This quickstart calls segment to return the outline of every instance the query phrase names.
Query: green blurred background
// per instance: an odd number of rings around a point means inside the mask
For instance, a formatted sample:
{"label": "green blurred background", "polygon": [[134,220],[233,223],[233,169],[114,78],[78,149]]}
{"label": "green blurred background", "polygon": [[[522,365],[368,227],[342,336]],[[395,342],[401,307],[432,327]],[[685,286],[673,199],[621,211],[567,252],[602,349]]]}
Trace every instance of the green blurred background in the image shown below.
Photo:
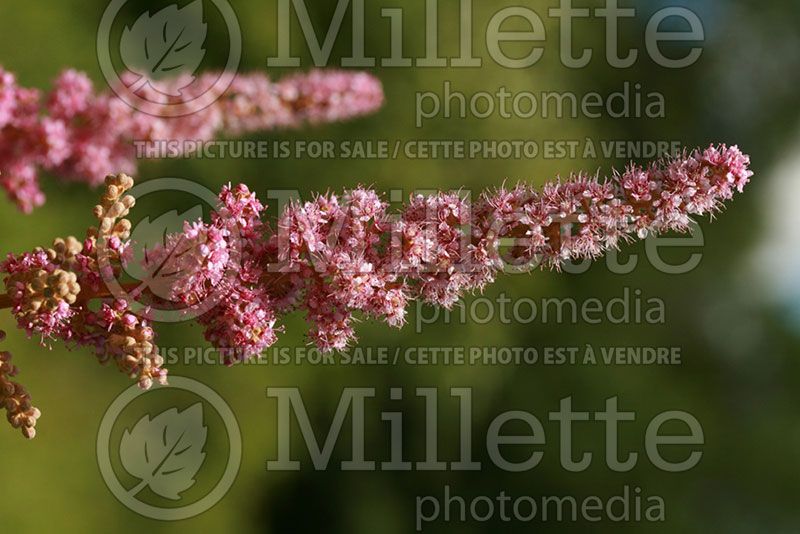
{"label": "green blurred background", "polygon": [[[593,47],[596,58],[586,69],[571,70],[559,65],[557,27],[545,10],[558,2],[526,2],[545,19],[549,36],[544,60],[528,70],[504,70],[489,59],[482,36],[489,16],[508,2],[475,2],[475,54],[485,59],[481,69],[373,69],[385,86],[387,104],[378,114],[349,123],[252,136],[256,139],[427,139],[474,138],[678,140],[690,147],[716,142],[738,144],[752,156],[755,176],[750,187],[712,224],[702,221],[705,240],[702,264],[687,276],[664,275],[643,260],[631,275],[612,275],[601,261],[581,276],[543,272],[502,278],[485,292],[487,297],[615,298],[627,287],[666,302],[664,325],[504,324],[434,324],[414,333],[415,310],[403,331],[368,322],[358,325],[360,346],[586,346],[681,346],[681,366],[246,366],[172,365],[171,373],[198,379],[212,386],[235,411],[243,436],[243,461],[237,480],[224,500],[202,516],[174,524],[144,519],[115,501],[96,466],[95,443],[100,420],[112,400],[129,384],[123,375],[97,365],[89,351],[42,350],[16,330],[9,313],[0,317],[25,384],[44,413],[36,440],[27,442],[8,428],[0,432],[5,488],[0,508],[0,529],[9,532],[177,532],[206,531],[267,532],[413,532],[415,496],[440,494],[447,483],[458,495],[616,495],[625,484],[665,498],[667,522],[625,524],[630,531],[679,532],[800,532],[800,421],[798,349],[800,345],[800,240],[796,200],[800,192],[797,84],[800,79],[800,9],[795,1],[710,1],[662,0],[622,4],[638,8],[639,17],[625,23],[621,43],[641,49],[639,61],[631,69],[613,70],[603,60],[603,22],[582,23],[574,44]],[[350,453],[346,438],[337,445],[329,470],[316,472],[296,442],[304,468],[296,473],[267,472],[265,462],[276,457],[276,405],[264,395],[266,386],[299,387],[319,431],[326,429],[344,387],[376,387],[388,409],[405,411],[407,456],[420,460],[424,446],[422,402],[413,395],[414,387],[474,387],[476,456],[485,463],[482,472],[347,473],[337,467]],[[215,190],[228,181],[243,181],[262,194],[268,189],[300,189],[302,194],[366,183],[380,190],[428,188],[476,190],[518,180],[545,181],[574,171],[619,168],[627,162],[599,158],[588,160],[195,160],[149,161],[140,166],[138,179],[184,176]],[[421,129],[414,128],[414,93],[440,90],[445,79],[464,92],[484,90],[610,92],[629,81],[666,95],[666,119],[432,119]],[[104,83],[95,58],[95,38],[105,0],[42,0],[0,5],[0,64],[17,73],[22,84],[46,88],[63,67],[86,70],[100,88]],[[641,457],[631,473],[612,473],[603,463],[604,439],[600,424],[578,424],[574,441],[596,457],[588,471],[572,475],[559,466],[557,430],[546,416],[570,395],[577,410],[600,411],[606,398],[619,395],[621,408],[637,412],[637,422],[627,425],[621,444]],[[25,251],[68,233],[82,235],[90,221],[95,192],[44,177],[49,203],[25,218],[3,199],[0,220],[3,253]],[[548,438],[544,460],[531,472],[510,475],[489,464],[481,437],[495,415],[513,408],[532,412],[544,422]],[[703,56],[691,69],[661,69],[646,57],[642,36],[648,17],[663,6],[688,6],[702,18],[706,33]],[[648,420],[666,410],[685,410],[697,416],[705,433],[704,457],[697,467],[682,475],[660,472],[646,460],[642,437]],[[232,0],[243,34],[242,70],[265,70],[267,57],[276,54],[276,1]],[[425,532],[616,531],[621,525],[606,523],[471,523],[433,523]],[[380,7],[398,7],[399,3],[368,1],[366,49],[388,55],[388,23],[379,17]],[[440,455],[449,460],[457,457],[458,411],[441,390]],[[404,2],[407,56],[423,56],[424,1]],[[458,2],[440,0],[441,50],[445,58],[458,55]],[[201,346],[200,329],[186,324],[159,327],[162,346]],[[367,451],[384,460],[389,433],[374,411],[367,427]],[[221,68],[227,53],[227,35],[211,24],[205,68]],[[278,344],[283,347],[305,346],[303,317],[291,316]],[[317,0],[307,7],[319,30],[327,25],[337,3]],[[348,15],[330,63],[350,54]],[[295,23],[294,40],[306,69],[312,64]],[[403,387],[406,401],[388,403],[388,387]],[[172,2],[129,2],[140,13]],[[643,243],[624,250],[645,257]],[[597,7],[602,2],[576,1],[576,7]]]}

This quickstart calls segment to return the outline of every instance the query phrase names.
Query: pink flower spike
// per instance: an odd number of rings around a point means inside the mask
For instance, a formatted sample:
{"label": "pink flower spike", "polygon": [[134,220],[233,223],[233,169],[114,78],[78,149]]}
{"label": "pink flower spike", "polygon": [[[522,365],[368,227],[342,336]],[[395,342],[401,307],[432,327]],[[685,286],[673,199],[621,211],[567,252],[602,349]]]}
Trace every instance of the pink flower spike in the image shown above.
{"label": "pink flower spike", "polygon": [[[455,304],[465,293],[482,289],[505,270],[561,269],[567,260],[592,260],[628,241],[670,231],[687,232],[694,217],[713,215],[746,186],[752,176],[749,158],[736,147],[718,145],[640,167],[634,165],[606,180],[581,174],[536,188],[526,184],[484,192],[472,203],[463,193],[442,192],[426,196],[416,195],[395,213],[376,191],[361,187],[343,193],[318,195],[308,202],[293,202],[277,215],[274,229],[257,197],[244,185],[223,187],[210,222],[196,220],[166,239],[166,245],[144,258],[144,269],[160,269],[164,260],[172,262],[162,291],[142,291],[144,310],[135,311],[127,300],[115,299],[104,286],[105,276],[119,276],[129,246],[131,224],[125,217],[136,200],[127,193],[134,181],[126,175],[107,176],[105,193],[94,212],[99,224],[89,229],[84,242],[74,238],[56,239],[52,247],[10,256],[0,265],[6,292],[3,301],[29,336],[93,348],[100,362],[113,364],[145,389],[168,380],[163,358],[156,348],[150,308],[169,299],[169,309],[181,308],[194,314],[208,341],[220,351],[227,365],[256,356],[277,342],[282,316],[299,310],[309,322],[308,338],[320,351],[340,351],[356,340],[354,325],[362,318],[379,319],[396,328],[404,324],[407,305],[416,299],[447,308]],[[0,403],[8,410],[9,420],[31,438],[37,414],[23,388],[7,379],[17,374],[8,354],[0,352]],[[101,247],[108,257],[102,267],[98,255]]]}
{"label": "pink flower spike", "polygon": [[[383,103],[381,82],[366,73],[316,70],[274,82],[264,73],[238,75],[224,94],[208,107],[182,117],[164,118],[140,112],[128,106],[112,92],[95,92],[86,74],[71,70],[62,71],[48,95],[43,97],[38,91],[19,87],[13,74],[0,68],[0,185],[19,209],[27,214],[46,201],[38,183],[39,170],[44,170],[65,180],[84,182],[93,186],[100,185],[108,173],[133,173],[138,167],[134,141],[150,142],[157,147],[160,142],[169,142],[179,149],[169,157],[177,157],[196,147],[196,141],[210,141],[216,138],[283,128],[296,128],[304,124],[341,121],[375,112]],[[153,86],[160,86],[168,94],[175,94],[174,86],[179,86],[185,99],[191,100],[217,79],[220,73],[205,73],[187,88],[181,78],[145,84],[141,96],[152,103],[164,98]]]}

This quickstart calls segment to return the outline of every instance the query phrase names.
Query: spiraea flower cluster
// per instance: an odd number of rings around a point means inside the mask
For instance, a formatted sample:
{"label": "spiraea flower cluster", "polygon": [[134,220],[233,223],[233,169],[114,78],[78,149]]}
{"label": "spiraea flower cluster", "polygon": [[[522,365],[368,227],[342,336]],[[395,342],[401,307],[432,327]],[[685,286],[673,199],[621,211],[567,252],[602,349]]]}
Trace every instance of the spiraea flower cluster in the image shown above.
{"label": "spiraea flower cluster", "polygon": [[[45,198],[39,186],[38,171],[43,170],[65,179],[99,185],[108,174],[118,172],[134,173],[136,169],[135,141],[149,142],[160,141],[171,142],[176,156],[193,146],[183,141],[205,141],[227,135],[237,135],[270,129],[295,127],[308,123],[340,121],[375,111],[384,102],[381,83],[369,74],[338,71],[315,71],[305,74],[297,74],[275,82],[260,73],[236,76],[226,91],[210,105],[179,117],[167,118],[134,110],[111,91],[97,92],[85,74],[71,70],[64,71],[56,80],[50,94],[44,95],[38,90],[19,86],[13,74],[0,68],[0,183],[10,199],[25,213],[44,203]],[[187,88],[185,81],[178,79],[140,84],[136,95],[148,102],[162,102],[168,95],[181,94],[181,99],[190,101],[218,78],[220,73],[206,73]],[[127,73],[122,78],[133,84],[136,78]]]}
{"label": "spiraea flower cluster", "polygon": [[[484,192],[472,203],[463,191],[412,197],[406,205],[394,211],[376,191],[361,187],[336,195],[319,195],[309,202],[292,202],[270,220],[261,201],[244,185],[224,187],[210,221],[192,221],[144,256],[146,272],[169,271],[165,287],[151,288],[140,295],[144,305],[169,304],[195,316],[207,339],[230,364],[257,355],[278,340],[281,316],[300,309],[309,321],[308,339],[322,351],[340,350],[355,340],[354,322],[362,317],[382,320],[395,327],[403,326],[407,305],[416,298],[444,308],[452,306],[465,292],[482,289],[500,273],[546,268],[558,270],[568,260],[595,258],[627,241],[663,232],[688,230],[692,217],[715,213],[750,181],[749,158],[736,148],[722,145],[696,151],[643,167],[633,165],[608,179],[579,175],[535,188],[526,184]],[[107,177],[104,199],[95,209],[99,227],[90,229],[83,244],[72,238],[56,240],[54,247],[9,257],[2,266],[7,294],[0,297],[0,307],[11,307],[21,329],[47,343],[56,337],[70,344],[93,346],[101,362],[113,361],[144,388],[166,380],[166,370],[156,348],[148,311],[136,314],[128,302],[112,298],[102,282],[117,276],[130,255],[130,222],[125,218],[135,201],[127,193],[133,182],[128,176]],[[30,430],[37,417],[23,388],[2,378],[11,423]],[[3,356],[2,377],[13,376],[8,356]]]}
{"label": "spiraea flower cluster", "polygon": [[[308,202],[295,202],[286,207],[270,226],[263,216],[264,207],[244,185],[223,189],[218,210],[209,224],[198,220],[167,240],[177,259],[169,270],[180,274],[173,280],[171,298],[196,312],[203,303],[214,305],[198,316],[207,338],[233,361],[255,355],[276,341],[280,315],[300,309],[309,322],[309,340],[323,351],[342,349],[355,339],[354,321],[360,316],[383,320],[393,326],[403,326],[407,304],[416,298],[437,306],[451,307],[465,292],[482,289],[502,271],[528,271],[536,267],[559,269],[567,260],[595,259],[608,249],[649,233],[688,230],[691,217],[714,213],[750,180],[749,159],[735,147],[719,146],[644,167],[632,166],[607,180],[580,175],[536,189],[525,184],[481,194],[473,204],[461,192],[413,196],[405,207],[395,212],[374,190],[359,188],[344,193],[320,195]],[[153,266],[162,265],[166,250],[153,256]]]}

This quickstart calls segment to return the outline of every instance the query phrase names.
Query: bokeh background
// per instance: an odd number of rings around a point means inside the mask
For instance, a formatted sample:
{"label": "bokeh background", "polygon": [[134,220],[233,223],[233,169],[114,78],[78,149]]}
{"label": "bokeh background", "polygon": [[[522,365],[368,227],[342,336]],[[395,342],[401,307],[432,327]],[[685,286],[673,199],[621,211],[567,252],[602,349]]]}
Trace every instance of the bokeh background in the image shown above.
{"label": "bokeh background", "polygon": [[[678,140],[691,147],[716,142],[738,144],[752,156],[755,177],[750,187],[712,224],[701,222],[705,238],[702,264],[687,276],[664,275],[643,260],[633,274],[612,275],[601,261],[581,276],[546,272],[503,278],[485,292],[487,297],[614,298],[628,287],[666,302],[665,325],[503,324],[436,324],[417,334],[411,324],[399,332],[369,321],[358,326],[361,346],[629,346],[681,346],[682,365],[665,367],[611,366],[242,366],[174,365],[170,372],[209,383],[234,410],[243,434],[243,459],[239,477],[224,500],[201,516],[175,524],[143,519],[114,500],[96,466],[95,442],[99,423],[110,402],[129,384],[124,376],[98,365],[87,351],[44,350],[15,330],[10,314],[0,315],[0,328],[11,332],[7,344],[22,370],[21,378],[44,413],[37,438],[29,443],[8,428],[0,433],[5,492],[0,500],[0,525],[7,532],[182,532],[211,531],[260,532],[402,533],[413,531],[416,495],[441,495],[446,483],[459,495],[616,495],[625,484],[666,500],[667,522],[626,524],[631,532],[798,532],[800,521],[796,498],[800,491],[800,277],[800,130],[797,88],[800,77],[800,10],[796,2],[743,0],[662,0],[621,3],[638,8],[639,17],[625,23],[621,43],[640,48],[640,59],[631,69],[613,70],[603,62],[603,22],[582,23],[574,44],[594,47],[596,59],[585,69],[571,70],[559,65],[557,24],[545,14],[555,1],[525,2],[545,19],[549,36],[544,60],[529,70],[506,70],[490,61],[482,36],[491,13],[511,3],[482,1],[475,4],[475,54],[485,59],[481,69],[373,69],[385,85],[387,104],[379,114],[345,124],[252,136],[256,139],[476,138]],[[301,446],[296,448],[305,468],[295,473],[267,472],[264,462],[276,457],[276,405],[264,395],[266,386],[299,387],[320,432],[331,418],[343,387],[376,387],[387,399],[389,386],[404,387],[406,401],[386,405],[406,413],[406,450],[414,460],[423,456],[423,409],[413,387],[474,387],[475,455],[486,463],[482,472],[346,473],[336,467],[314,472]],[[581,169],[609,171],[627,161],[598,159],[519,160],[177,160],[144,162],[137,178],[187,177],[215,190],[228,181],[244,181],[258,192],[280,188],[300,189],[303,194],[366,183],[381,189],[480,189],[522,179],[540,182]],[[629,81],[666,95],[666,119],[433,119],[422,129],[414,128],[414,93],[440,90],[445,79],[464,92],[483,90],[609,92]],[[0,8],[0,64],[17,73],[22,84],[46,88],[63,67],[86,70],[100,87],[104,85],[94,50],[97,28],[105,0],[42,0],[35,2],[4,2]],[[622,408],[638,413],[623,435],[622,445],[641,454],[635,470],[619,475],[605,468],[602,425],[578,424],[574,441],[596,456],[589,470],[572,475],[559,467],[557,430],[545,417],[567,395],[580,410],[599,411],[607,397],[619,396]],[[85,187],[44,178],[49,203],[29,216],[22,216],[5,200],[0,201],[1,252],[22,252],[69,233],[83,235],[96,194]],[[513,408],[533,412],[544,422],[548,440],[543,463],[528,473],[508,474],[490,465],[481,438],[493,416]],[[688,6],[701,16],[707,33],[702,58],[689,69],[669,70],[656,66],[645,54],[643,36],[646,21],[660,6]],[[646,460],[642,439],[646,423],[659,412],[676,409],[694,413],[705,431],[704,457],[697,467],[683,474],[661,473]],[[244,39],[242,70],[264,70],[276,46],[276,0],[232,0]],[[518,523],[431,524],[427,532],[617,531],[619,524]],[[388,25],[378,12],[397,3],[367,1],[367,50],[388,56]],[[424,1],[404,2],[406,55],[423,56]],[[458,2],[440,0],[441,50],[445,57],[458,55]],[[441,456],[452,460],[458,453],[456,403],[440,399]],[[161,345],[203,346],[200,330],[186,324],[160,327]],[[227,53],[227,35],[211,24],[205,68],[222,67]],[[367,425],[367,450],[383,459],[387,456],[388,428],[376,417]],[[279,343],[283,347],[305,346],[303,318],[292,316]],[[318,29],[326,27],[337,3],[317,0],[307,6]],[[332,65],[350,53],[349,14],[332,54]],[[349,457],[349,442],[344,438],[333,451],[332,466]],[[157,10],[171,2],[129,2],[132,11]],[[310,67],[307,49],[297,41],[295,49]],[[644,258],[643,244],[625,249]],[[576,5],[596,8],[601,2],[578,0]],[[153,210],[170,208],[168,198]]]}

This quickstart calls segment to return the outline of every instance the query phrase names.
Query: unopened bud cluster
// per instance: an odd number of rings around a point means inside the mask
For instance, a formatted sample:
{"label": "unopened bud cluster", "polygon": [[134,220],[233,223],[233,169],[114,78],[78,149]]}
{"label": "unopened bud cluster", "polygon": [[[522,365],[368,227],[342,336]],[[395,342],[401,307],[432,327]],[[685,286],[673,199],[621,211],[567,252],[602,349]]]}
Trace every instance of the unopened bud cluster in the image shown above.
{"label": "unopened bud cluster", "polygon": [[[3,283],[18,325],[31,336],[38,336],[44,345],[55,339],[63,340],[69,346],[93,348],[99,361],[104,364],[113,362],[119,370],[139,382],[140,387],[149,388],[154,382],[165,383],[167,372],[154,344],[155,335],[147,319],[134,313],[127,302],[112,298],[107,291],[105,280],[120,273],[128,249],[131,224],[126,217],[136,200],[127,193],[133,185],[133,180],[127,175],[107,176],[105,192],[93,212],[99,225],[89,228],[83,243],[74,237],[57,238],[50,249],[38,248],[31,252],[15,255],[10,254],[0,267],[5,276]],[[32,436],[35,417],[29,406],[29,396],[19,384],[13,384],[6,378],[2,385],[7,392],[6,405],[16,424]],[[10,363],[3,367],[7,377],[17,373]]]}
{"label": "unopened bud cluster", "polygon": [[59,269],[49,271],[41,268],[34,271],[17,273],[8,279],[7,288],[9,294],[18,304],[15,310],[18,320],[25,329],[31,331],[47,327],[69,317],[72,312],[70,306],[75,303],[80,292],[80,288],[75,274]]}
{"label": "unopened bud cluster", "polygon": [[[36,432],[35,428],[37,421],[41,414],[39,410],[32,405],[30,396],[23,386],[10,379],[18,374],[18,370],[11,362],[12,355],[6,351],[0,351],[0,404],[6,411],[8,421],[13,428],[20,429],[23,435],[30,440],[35,436]],[[0,341],[4,340],[6,334],[0,329]]]}

